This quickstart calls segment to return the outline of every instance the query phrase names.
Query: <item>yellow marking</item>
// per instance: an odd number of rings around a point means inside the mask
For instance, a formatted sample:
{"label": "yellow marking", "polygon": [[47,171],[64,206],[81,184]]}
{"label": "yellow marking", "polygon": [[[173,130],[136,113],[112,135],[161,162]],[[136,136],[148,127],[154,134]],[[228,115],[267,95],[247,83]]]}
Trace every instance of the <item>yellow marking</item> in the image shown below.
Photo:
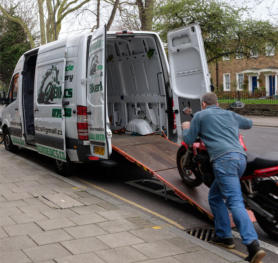
{"label": "yellow marking", "polygon": [[156,230],[159,230],[163,228],[160,226],[153,226],[152,228]]}
{"label": "yellow marking", "polygon": [[80,188],[78,187],[72,187],[73,190],[78,190]]}
{"label": "yellow marking", "polygon": [[94,184],[87,182],[81,179],[77,179],[80,181],[85,184],[90,186],[118,199],[123,201],[144,211],[153,215],[157,217],[162,219],[172,225],[182,230],[186,230],[185,229],[184,227],[173,220],[158,213],[147,208],[125,198],[120,196]]}

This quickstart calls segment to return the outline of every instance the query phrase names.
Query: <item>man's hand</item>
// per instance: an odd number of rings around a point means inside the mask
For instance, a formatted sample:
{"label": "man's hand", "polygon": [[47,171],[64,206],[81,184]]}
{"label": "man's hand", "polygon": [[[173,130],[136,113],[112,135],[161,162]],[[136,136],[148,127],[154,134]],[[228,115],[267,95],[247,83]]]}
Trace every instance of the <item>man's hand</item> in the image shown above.
{"label": "man's hand", "polygon": [[189,129],[190,127],[190,122],[188,121],[184,122],[183,121],[182,126],[183,131],[185,129]]}

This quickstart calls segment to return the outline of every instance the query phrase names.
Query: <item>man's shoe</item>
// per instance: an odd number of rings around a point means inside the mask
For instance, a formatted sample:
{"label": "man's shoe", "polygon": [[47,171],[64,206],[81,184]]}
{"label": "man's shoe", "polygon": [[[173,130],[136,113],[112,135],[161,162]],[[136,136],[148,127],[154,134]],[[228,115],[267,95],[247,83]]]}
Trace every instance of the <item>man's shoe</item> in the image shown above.
{"label": "man's shoe", "polygon": [[247,245],[248,252],[249,254],[247,258],[245,258],[245,260],[250,262],[251,263],[259,263],[261,260],[266,254],[266,252],[260,248],[259,242],[256,240],[254,240],[251,244]]}
{"label": "man's shoe", "polygon": [[211,240],[210,242],[214,244],[216,244],[222,246],[226,248],[231,249],[235,247],[235,244],[233,238],[221,238],[215,235]]}

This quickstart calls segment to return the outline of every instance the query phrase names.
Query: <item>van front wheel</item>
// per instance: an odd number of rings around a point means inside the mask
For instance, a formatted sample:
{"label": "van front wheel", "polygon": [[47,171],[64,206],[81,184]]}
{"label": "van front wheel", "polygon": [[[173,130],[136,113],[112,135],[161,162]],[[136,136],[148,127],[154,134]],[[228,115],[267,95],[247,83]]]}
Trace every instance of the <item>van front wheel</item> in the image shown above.
{"label": "van front wheel", "polygon": [[14,153],[18,150],[18,147],[13,144],[10,136],[8,131],[6,130],[4,134],[4,146],[6,150]]}
{"label": "van front wheel", "polygon": [[55,161],[55,165],[57,173],[63,176],[67,177],[71,176],[71,172],[72,164],[68,159],[66,162],[62,161],[56,159]]}

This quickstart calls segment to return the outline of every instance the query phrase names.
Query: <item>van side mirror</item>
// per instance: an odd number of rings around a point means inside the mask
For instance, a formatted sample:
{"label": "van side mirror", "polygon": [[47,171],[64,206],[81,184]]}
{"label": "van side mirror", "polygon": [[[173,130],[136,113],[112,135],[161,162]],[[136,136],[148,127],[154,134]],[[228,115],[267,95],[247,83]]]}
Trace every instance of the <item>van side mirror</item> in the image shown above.
{"label": "van side mirror", "polygon": [[2,98],[0,98],[0,103],[1,105],[5,105],[9,104],[9,99],[4,97]]}

